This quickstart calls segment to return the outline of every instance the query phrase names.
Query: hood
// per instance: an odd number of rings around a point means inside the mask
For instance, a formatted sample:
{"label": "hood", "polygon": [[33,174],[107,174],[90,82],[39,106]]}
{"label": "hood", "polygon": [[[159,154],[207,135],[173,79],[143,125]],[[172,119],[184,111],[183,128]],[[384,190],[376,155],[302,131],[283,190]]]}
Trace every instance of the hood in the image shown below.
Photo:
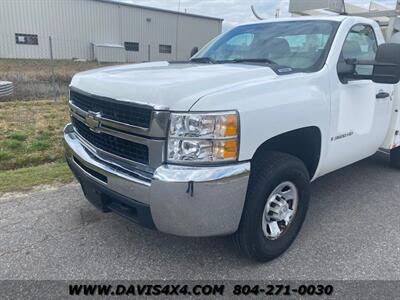
{"label": "hood", "polygon": [[181,63],[157,62],[110,67],[88,71],[75,75],[72,81],[71,86],[95,95],[126,101],[131,101],[153,105],[161,109],[166,109],[184,111],[189,110],[198,100],[207,95],[257,80],[278,77],[271,69],[265,66],[242,64],[203,64]]}

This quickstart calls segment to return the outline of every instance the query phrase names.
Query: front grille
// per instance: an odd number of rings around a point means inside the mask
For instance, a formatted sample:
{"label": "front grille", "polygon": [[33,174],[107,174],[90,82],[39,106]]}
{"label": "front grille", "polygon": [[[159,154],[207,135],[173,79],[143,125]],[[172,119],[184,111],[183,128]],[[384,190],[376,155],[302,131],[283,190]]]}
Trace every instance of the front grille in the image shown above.
{"label": "front grille", "polygon": [[149,162],[148,146],[136,143],[123,139],[103,133],[96,133],[89,129],[85,124],[78,120],[72,117],[72,122],[78,134],[82,136],[86,140],[94,146],[102,150],[107,152],[129,160],[135,161],[144,164],[148,164]]}
{"label": "front grille", "polygon": [[151,108],[121,103],[113,100],[109,100],[109,101],[85,95],[71,90],[70,93],[70,99],[73,104],[86,112],[90,111],[95,112],[101,112],[102,117],[106,118],[131,125],[145,128],[149,128],[150,126],[152,112],[153,110]]}

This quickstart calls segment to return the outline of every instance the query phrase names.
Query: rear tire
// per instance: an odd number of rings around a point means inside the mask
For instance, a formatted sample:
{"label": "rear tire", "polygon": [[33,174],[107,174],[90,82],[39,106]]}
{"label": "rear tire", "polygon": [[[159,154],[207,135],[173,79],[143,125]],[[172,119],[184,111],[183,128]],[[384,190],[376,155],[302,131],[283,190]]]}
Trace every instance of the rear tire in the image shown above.
{"label": "rear tire", "polygon": [[243,213],[239,229],[234,235],[234,241],[240,252],[250,259],[261,262],[266,262],[275,259],[288,249],[299,233],[307,212],[310,195],[310,180],[307,168],[302,161],[295,157],[284,153],[274,152],[266,152],[261,156],[254,159]]}
{"label": "rear tire", "polygon": [[392,149],[390,152],[390,164],[395,168],[396,168],[400,169],[400,147],[399,147]]}

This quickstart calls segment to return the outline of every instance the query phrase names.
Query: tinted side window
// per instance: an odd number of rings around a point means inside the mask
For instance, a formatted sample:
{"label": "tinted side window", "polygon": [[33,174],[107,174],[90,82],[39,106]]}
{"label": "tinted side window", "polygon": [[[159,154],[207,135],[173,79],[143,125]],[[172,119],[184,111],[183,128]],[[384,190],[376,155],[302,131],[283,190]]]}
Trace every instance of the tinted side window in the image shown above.
{"label": "tinted side window", "polygon": [[243,33],[245,34],[241,34],[234,37],[227,42],[228,45],[232,46],[245,47],[249,47],[252,43],[254,39],[254,34],[250,33]]}
{"label": "tinted side window", "polygon": [[31,45],[38,45],[38,35],[34,34],[23,34],[17,33],[15,34],[16,44]]}
{"label": "tinted side window", "polygon": [[139,43],[135,42],[126,42],[124,43],[125,49],[126,51],[130,51],[137,52],[139,51]]}
{"label": "tinted side window", "polygon": [[[377,49],[378,47],[376,37],[374,31],[372,27],[368,25],[359,24],[354,26],[350,31],[343,46],[341,58],[342,59],[374,60],[376,55]],[[373,70],[373,66],[356,66],[356,73],[359,75],[371,75]]]}
{"label": "tinted side window", "polygon": [[160,44],[159,47],[159,53],[170,54],[172,53],[172,46],[170,45],[164,45]]}

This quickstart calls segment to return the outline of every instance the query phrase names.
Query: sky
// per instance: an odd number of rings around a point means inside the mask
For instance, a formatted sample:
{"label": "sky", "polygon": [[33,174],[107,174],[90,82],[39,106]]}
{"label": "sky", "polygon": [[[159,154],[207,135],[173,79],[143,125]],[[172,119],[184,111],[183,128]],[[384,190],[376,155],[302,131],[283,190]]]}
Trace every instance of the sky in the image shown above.
{"label": "sky", "polygon": [[[181,3],[180,10],[185,12],[185,8],[190,13],[220,17],[224,19],[224,30],[231,28],[241,23],[250,22],[256,20],[251,11],[250,6],[254,5],[259,14],[266,18],[269,17],[273,17],[277,8],[280,8],[282,15],[287,15],[288,10],[289,0],[180,0]],[[179,0],[118,0],[136,4],[174,10],[178,10],[179,4]],[[354,4],[368,7],[370,2],[369,0],[346,0],[346,2]],[[395,6],[396,0],[375,0],[374,2],[383,4],[393,8]]]}

